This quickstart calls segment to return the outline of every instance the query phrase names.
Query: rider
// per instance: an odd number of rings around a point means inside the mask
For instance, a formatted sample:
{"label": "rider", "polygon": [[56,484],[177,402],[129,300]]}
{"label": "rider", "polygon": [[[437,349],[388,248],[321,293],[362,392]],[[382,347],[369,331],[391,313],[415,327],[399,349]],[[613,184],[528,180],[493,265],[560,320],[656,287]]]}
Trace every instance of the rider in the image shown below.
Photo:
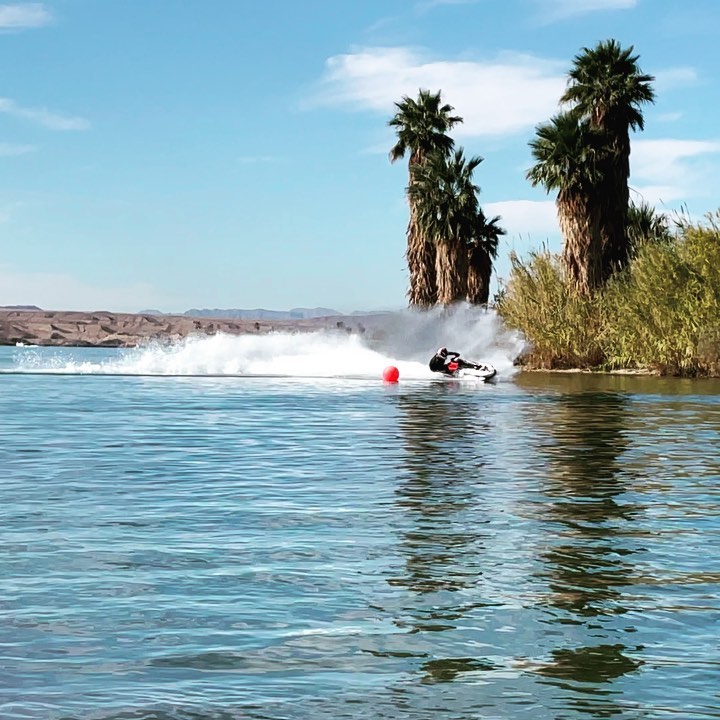
{"label": "rider", "polygon": [[465,368],[478,368],[475,364],[462,360],[459,353],[454,351],[449,351],[446,347],[441,347],[431,359],[429,365],[432,372],[440,372],[447,375],[452,376],[460,369]]}

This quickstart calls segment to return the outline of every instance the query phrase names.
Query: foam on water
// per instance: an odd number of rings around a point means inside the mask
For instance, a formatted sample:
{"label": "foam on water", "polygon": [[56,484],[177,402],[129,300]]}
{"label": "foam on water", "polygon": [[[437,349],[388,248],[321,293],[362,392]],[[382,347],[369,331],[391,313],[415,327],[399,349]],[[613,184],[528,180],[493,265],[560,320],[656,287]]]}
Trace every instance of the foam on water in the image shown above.
{"label": "foam on water", "polygon": [[293,377],[379,377],[387,365],[397,365],[401,379],[421,379],[433,377],[426,363],[439,345],[461,352],[466,359],[494,364],[503,379],[513,374],[513,360],[522,348],[522,340],[504,330],[495,314],[462,305],[449,311],[412,312],[408,311],[383,316],[363,334],[324,330],[314,332],[200,336],[190,337],[171,345],[156,344],[118,352],[99,361],[89,361],[55,349],[25,349],[17,354],[15,372],[72,374],[177,375],[203,376],[208,375],[273,375]]}

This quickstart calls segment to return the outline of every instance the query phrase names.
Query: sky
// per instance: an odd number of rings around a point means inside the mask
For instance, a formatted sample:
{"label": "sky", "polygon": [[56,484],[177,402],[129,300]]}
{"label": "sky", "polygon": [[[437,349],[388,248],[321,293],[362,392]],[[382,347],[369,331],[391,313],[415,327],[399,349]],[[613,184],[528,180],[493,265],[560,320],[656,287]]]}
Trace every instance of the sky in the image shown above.
{"label": "sky", "polygon": [[645,131],[632,136],[630,192],[667,213],[682,209],[696,219],[720,207],[720,54],[717,50],[720,4],[717,0],[321,0],[50,0],[0,5],[0,279],[0,305],[35,304],[45,309],[180,312],[190,308],[327,307],[340,311],[398,309],[406,305],[407,276],[405,252],[407,164],[387,160],[395,138],[387,123],[403,95],[416,96],[419,88],[439,91],[465,121],[451,132],[458,146],[484,159],[475,174],[484,213],[499,216],[508,234],[501,241],[493,287],[509,275],[509,253],[562,248],[553,198],[526,180],[534,128],[555,114],[574,55],[610,37],[636,49],[642,71],[655,76],[656,104],[644,107]]}

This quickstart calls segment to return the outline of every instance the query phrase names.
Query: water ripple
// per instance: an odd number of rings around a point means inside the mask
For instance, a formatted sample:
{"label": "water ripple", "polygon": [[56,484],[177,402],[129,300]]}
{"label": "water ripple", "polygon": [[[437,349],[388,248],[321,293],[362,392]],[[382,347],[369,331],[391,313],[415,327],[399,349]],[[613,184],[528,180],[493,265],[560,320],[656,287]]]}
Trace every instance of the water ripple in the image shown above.
{"label": "water ripple", "polygon": [[9,720],[183,720],[251,718],[563,718],[720,718],[717,631],[720,613],[720,417],[717,388],[703,383],[671,385],[661,380],[536,377],[479,389],[427,381],[391,387],[365,381],[250,382],[235,378],[53,377],[4,375],[0,555],[4,590],[0,603],[0,715]]}

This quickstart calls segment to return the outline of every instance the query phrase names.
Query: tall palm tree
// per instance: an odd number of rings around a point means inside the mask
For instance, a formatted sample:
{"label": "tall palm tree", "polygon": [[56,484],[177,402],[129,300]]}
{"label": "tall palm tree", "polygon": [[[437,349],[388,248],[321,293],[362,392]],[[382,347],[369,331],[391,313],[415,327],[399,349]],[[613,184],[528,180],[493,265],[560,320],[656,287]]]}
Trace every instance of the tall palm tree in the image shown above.
{"label": "tall palm tree", "polygon": [[463,150],[459,149],[449,156],[439,153],[428,156],[425,162],[413,169],[413,180],[409,188],[409,194],[415,205],[418,228],[436,247],[435,269],[437,282],[437,302],[446,305],[466,299],[468,271],[468,242],[474,236],[478,212],[478,199],[479,187],[473,183],[472,175],[483,159],[479,157],[465,158]]}
{"label": "tall palm tree", "polygon": [[468,244],[468,260],[467,301],[473,304],[487,305],[489,298],[489,288],[493,265],[493,260],[497,257],[499,238],[506,234],[506,230],[499,226],[500,217],[498,216],[488,219],[481,210],[478,210],[475,234]]}
{"label": "tall palm tree", "polygon": [[534,186],[542,184],[548,192],[557,191],[556,202],[561,231],[563,236],[563,259],[565,266],[577,289],[582,294],[589,294],[602,283],[602,241],[600,231],[600,209],[595,190],[603,179],[600,160],[602,154],[602,139],[587,121],[578,122],[570,113],[562,113],[536,128],[536,138],[529,143],[535,164],[527,173],[527,177]]}
{"label": "tall palm tree", "polygon": [[434,93],[421,89],[416,100],[405,95],[400,102],[394,103],[397,111],[388,124],[396,130],[397,141],[389,153],[390,161],[394,162],[408,154],[409,185],[408,192],[410,215],[407,231],[407,245],[406,256],[409,273],[409,284],[408,297],[411,305],[426,307],[434,305],[437,300],[437,287],[435,273],[435,246],[418,228],[416,207],[410,189],[413,184],[413,170],[423,165],[428,157],[435,154],[447,155],[453,150],[454,142],[448,133],[453,126],[463,121],[461,117],[452,115],[453,107],[441,102],[441,92]]}
{"label": "tall palm tree", "polygon": [[629,197],[628,189],[630,146],[629,130],[644,129],[644,119],[640,108],[641,104],[654,102],[655,95],[651,85],[655,77],[641,72],[638,62],[639,56],[633,54],[633,46],[623,49],[615,39],[600,42],[594,49],[584,48],[574,59],[574,63],[569,75],[568,86],[560,101],[573,104],[572,114],[578,119],[588,121],[593,129],[604,136],[606,149],[604,181],[598,192],[603,201],[601,230],[604,244],[603,275],[605,279],[614,271],[627,265],[629,251],[626,234]]}

